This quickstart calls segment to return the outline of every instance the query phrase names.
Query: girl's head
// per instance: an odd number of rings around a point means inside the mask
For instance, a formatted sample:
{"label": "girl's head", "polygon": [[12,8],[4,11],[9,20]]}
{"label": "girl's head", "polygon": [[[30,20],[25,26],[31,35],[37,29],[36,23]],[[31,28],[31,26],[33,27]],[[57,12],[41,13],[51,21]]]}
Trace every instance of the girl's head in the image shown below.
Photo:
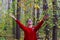
{"label": "girl's head", "polygon": [[33,23],[32,19],[30,17],[27,21],[28,26],[29,25],[32,25]]}

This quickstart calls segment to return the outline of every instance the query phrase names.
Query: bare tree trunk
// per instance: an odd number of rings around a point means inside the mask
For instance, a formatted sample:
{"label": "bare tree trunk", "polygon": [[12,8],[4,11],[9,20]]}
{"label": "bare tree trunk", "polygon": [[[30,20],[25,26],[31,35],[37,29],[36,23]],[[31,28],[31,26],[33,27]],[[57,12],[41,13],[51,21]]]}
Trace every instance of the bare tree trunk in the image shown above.
{"label": "bare tree trunk", "polygon": [[[48,4],[47,4],[47,0],[43,0],[43,11],[44,11],[44,15],[48,15]],[[45,40],[49,40],[49,32],[48,32],[49,30],[47,30],[46,28],[49,28],[49,24],[47,22],[45,22],[46,23],[46,26],[45,26],[45,33],[46,33]],[[45,20],[48,21],[48,20]],[[47,34],[48,33],[48,34]]]}
{"label": "bare tree trunk", "polygon": [[33,6],[33,25],[35,25],[35,8]]}
{"label": "bare tree trunk", "polygon": [[[37,19],[36,24],[38,24],[38,21],[41,21],[39,20],[40,16],[40,8],[38,8],[36,9],[37,13],[36,12],[37,16]],[[39,33],[41,32],[37,31],[37,39],[40,40],[40,34]],[[40,0],[38,3],[39,5]]]}
{"label": "bare tree trunk", "polygon": [[40,11],[38,7],[37,10],[37,23],[39,20],[40,15],[39,11]]}
{"label": "bare tree trunk", "polygon": [[[16,24],[16,39],[20,40],[18,39],[20,39],[20,29],[18,24]],[[21,9],[17,3],[17,19],[20,20],[20,9]],[[18,4],[20,1],[21,0],[17,0]]]}
{"label": "bare tree trunk", "polygon": [[53,8],[53,18],[54,16],[53,21],[54,24],[53,29],[52,40],[57,40],[57,23],[58,19],[57,14],[57,0],[53,0],[52,2]]}
{"label": "bare tree trunk", "polygon": [[[36,25],[36,12],[37,12],[35,8],[35,6],[33,6],[33,15],[32,13],[33,21],[33,25]],[[35,0],[34,0],[34,4],[35,4]]]}

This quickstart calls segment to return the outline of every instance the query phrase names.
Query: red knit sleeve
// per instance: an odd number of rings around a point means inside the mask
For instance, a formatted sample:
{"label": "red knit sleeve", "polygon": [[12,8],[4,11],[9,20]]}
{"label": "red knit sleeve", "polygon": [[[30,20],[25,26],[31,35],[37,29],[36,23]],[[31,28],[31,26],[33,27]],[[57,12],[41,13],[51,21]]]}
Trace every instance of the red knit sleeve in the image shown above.
{"label": "red knit sleeve", "polygon": [[39,30],[40,27],[41,29],[41,27],[44,22],[44,20],[41,20],[34,28],[35,31]]}
{"label": "red knit sleeve", "polygon": [[15,20],[16,22],[22,30],[25,30],[23,31],[27,30],[27,27],[22,24],[19,20]]}

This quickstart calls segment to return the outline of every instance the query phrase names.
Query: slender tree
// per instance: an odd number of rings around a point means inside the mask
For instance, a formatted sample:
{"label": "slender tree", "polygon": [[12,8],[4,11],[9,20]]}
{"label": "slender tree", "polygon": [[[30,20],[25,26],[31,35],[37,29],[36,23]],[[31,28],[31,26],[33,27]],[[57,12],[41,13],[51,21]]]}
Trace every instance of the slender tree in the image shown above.
{"label": "slender tree", "polygon": [[[16,24],[16,39],[20,40],[18,39],[20,39],[20,29],[18,24]],[[20,9],[21,9],[18,4],[17,5],[17,19],[20,20]],[[17,3],[18,3],[21,1],[19,0],[17,0]]]}
{"label": "slender tree", "polygon": [[54,24],[53,29],[52,40],[57,40],[57,26],[58,28],[57,23],[58,19],[57,14],[57,0],[53,0],[52,2],[53,8],[53,22]]}
{"label": "slender tree", "polygon": [[39,21],[40,15],[40,0],[35,3],[38,5],[37,8],[37,23]]}
{"label": "slender tree", "polygon": [[33,25],[35,25],[35,8],[33,6]]}
{"label": "slender tree", "polygon": [[[44,15],[48,15],[48,7],[47,0],[43,0],[43,9]],[[45,38],[45,40],[49,40],[49,32],[48,31],[50,31],[46,29],[47,28],[49,28],[49,25],[47,21],[48,21],[47,19],[45,23],[47,24],[45,28],[45,29],[47,30],[45,30],[46,34],[47,34]],[[48,32],[48,34],[47,33]]]}
{"label": "slender tree", "polygon": [[[37,14],[36,20],[37,18],[36,22],[37,24],[39,20],[40,22],[39,17],[40,19],[40,5],[39,7],[40,0],[36,2],[38,6],[36,10],[37,11],[36,15]],[[40,32],[38,30],[37,35],[37,39],[40,39],[40,33],[39,35]]]}
{"label": "slender tree", "polygon": [[[33,21],[33,25],[35,25],[35,6],[33,6],[33,15],[32,13]],[[34,3],[35,5],[35,0],[34,1],[33,5]]]}

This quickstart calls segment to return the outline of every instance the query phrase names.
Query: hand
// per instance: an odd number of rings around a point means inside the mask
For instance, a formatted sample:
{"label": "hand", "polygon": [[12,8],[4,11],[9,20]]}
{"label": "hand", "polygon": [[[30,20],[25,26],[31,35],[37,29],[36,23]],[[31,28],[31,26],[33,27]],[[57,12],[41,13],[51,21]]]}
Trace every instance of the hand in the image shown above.
{"label": "hand", "polygon": [[45,21],[49,19],[49,14],[46,14],[43,19],[45,20]]}
{"label": "hand", "polygon": [[13,14],[9,14],[12,18],[16,20],[16,18]]}

